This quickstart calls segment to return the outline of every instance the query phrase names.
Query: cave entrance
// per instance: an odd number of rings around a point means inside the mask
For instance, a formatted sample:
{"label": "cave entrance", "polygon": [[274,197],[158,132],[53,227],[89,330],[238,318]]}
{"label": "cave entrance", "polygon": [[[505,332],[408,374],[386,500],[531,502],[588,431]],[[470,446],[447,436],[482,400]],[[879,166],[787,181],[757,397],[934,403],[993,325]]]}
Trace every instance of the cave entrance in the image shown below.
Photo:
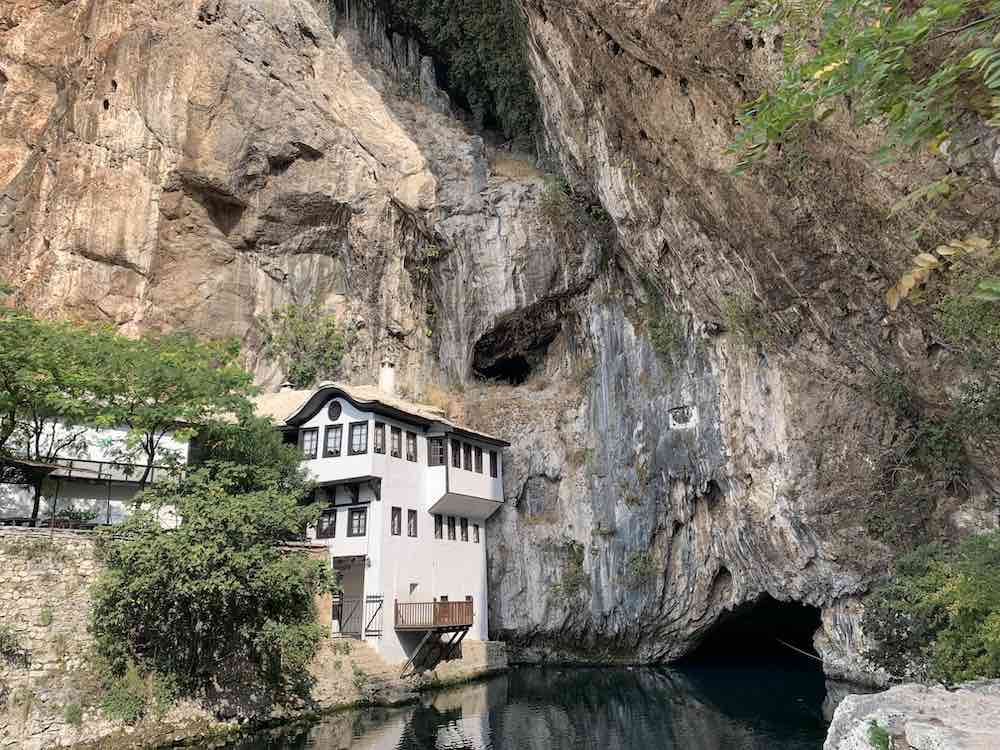
{"label": "cave entrance", "polygon": [[742,605],[719,619],[709,630],[695,649],[682,662],[688,664],[710,664],[776,666],[794,665],[801,669],[812,670],[822,674],[822,664],[812,642],[814,634],[821,626],[820,609],[795,602],[781,602],[765,594],[755,601]]}
{"label": "cave entrance", "polygon": [[500,359],[479,371],[482,376],[488,379],[505,382],[515,386],[525,383],[532,372],[532,366],[524,356],[514,356]]}

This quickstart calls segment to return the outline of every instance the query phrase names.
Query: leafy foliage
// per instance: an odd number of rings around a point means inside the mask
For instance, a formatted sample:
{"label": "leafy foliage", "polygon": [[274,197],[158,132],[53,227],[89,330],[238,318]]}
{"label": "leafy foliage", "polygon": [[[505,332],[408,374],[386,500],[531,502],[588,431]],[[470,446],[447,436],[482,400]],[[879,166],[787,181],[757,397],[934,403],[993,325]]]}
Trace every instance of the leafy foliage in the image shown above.
{"label": "leafy foliage", "polygon": [[[94,588],[92,626],[98,649],[114,675],[125,676],[132,664],[140,671],[171,678],[182,693],[195,694],[205,689],[224,670],[241,669],[279,691],[302,691],[309,685],[307,668],[323,633],[315,618],[313,594],[334,590],[336,584],[329,566],[279,546],[302,535],[307,524],[315,522],[319,507],[299,504],[309,487],[289,474],[284,465],[243,465],[227,461],[207,460],[184,477],[146,490],[147,510],[135,513],[101,546],[105,569]],[[156,512],[171,507],[185,520],[174,530],[162,529]],[[243,447],[244,455],[262,455],[267,450]]]}
{"label": "leafy foliage", "polygon": [[511,0],[382,0],[381,4],[393,25],[419,40],[443,67],[444,86],[460,105],[466,106],[488,127],[500,129],[509,138],[530,133],[536,122],[538,106],[533,82],[528,72],[524,20],[516,2]]}
{"label": "leafy foliage", "polygon": [[81,727],[83,720],[83,713],[82,708],[79,703],[73,702],[64,706],[63,713],[63,720],[69,725],[75,727]]}
{"label": "leafy foliage", "polygon": [[869,723],[866,737],[870,746],[876,750],[891,750],[892,744],[891,737],[886,729],[879,725],[877,721],[873,719]]}
{"label": "leafy foliage", "polygon": [[805,125],[822,121],[837,111],[844,97],[851,97],[849,113],[856,126],[878,121],[888,126],[883,156],[894,150],[936,149],[971,111],[1000,125],[1000,35],[996,35],[1000,9],[998,0],[919,0],[913,3],[889,4],[875,0],[777,0],[765,3],[736,0],[728,5],[716,22],[742,21],[757,29],[782,28],[785,33],[785,73],[776,87],[755,99],[739,117],[742,129],[731,148],[739,156],[738,171],[764,158],[771,144],[796,137]]}
{"label": "leafy foliage", "polygon": [[589,579],[584,568],[584,561],[585,551],[583,545],[573,540],[567,540],[561,545],[562,561],[560,581],[552,587],[554,595],[569,600],[574,600],[589,587]]}
{"label": "leafy foliage", "polygon": [[656,572],[655,567],[655,562],[652,556],[649,552],[638,552],[630,557],[626,566],[629,582],[633,585],[639,585],[646,582],[652,578]]}
{"label": "leafy foliage", "polygon": [[898,561],[895,577],[873,594],[866,606],[863,624],[866,633],[878,643],[868,655],[897,675],[927,676],[950,684],[978,677],[1000,678],[1000,531],[967,538],[956,547],[929,545],[919,548]]}
{"label": "leafy foliage", "polygon": [[[957,267],[961,267],[963,262],[971,259],[987,260],[998,252],[991,241],[974,235],[961,240],[954,240],[936,247],[933,253],[923,251],[913,258],[914,266],[892,287],[886,292],[886,302],[890,310],[895,310],[901,301],[926,282],[934,271]],[[980,281],[977,289],[972,297],[981,301],[1000,301],[1000,290],[994,298],[993,288],[995,280],[988,278]]]}
{"label": "leafy foliage", "polygon": [[677,354],[683,351],[685,344],[685,334],[683,321],[678,315],[668,308],[662,305],[659,309],[651,309],[647,315],[647,325],[651,343],[661,362],[669,363],[673,355]]}
{"label": "leafy foliage", "polygon": [[335,315],[327,311],[317,298],[305,305],[288,305],[273,311],[269,319],[261,321],[263,332],[263,354],[282,368],[288,380],[296,387],[309,387],[321,380],[335,376],[339,369],[345,348],[345,339],[339,330]]}

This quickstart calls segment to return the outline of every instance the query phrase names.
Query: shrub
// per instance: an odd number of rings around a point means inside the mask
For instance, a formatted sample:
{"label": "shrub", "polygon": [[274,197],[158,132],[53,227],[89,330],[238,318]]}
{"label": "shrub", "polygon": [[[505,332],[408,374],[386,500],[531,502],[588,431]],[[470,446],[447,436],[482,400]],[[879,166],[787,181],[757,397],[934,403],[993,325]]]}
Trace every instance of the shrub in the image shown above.
{"label": "shrub", "polygon": [[297,387],[309,387],[321,380],[333,377],[338,373],[345,348],[345,340],[339,329],[335,315],[327,311],[318,298],[304,305],[287,305],[272,312],[270,317],[259,321],[263,333],[262,352],[265,357],[282,367],[288,380]]}
{"label": "shrub", "polygon": [[877,643],[867,656],[897,675],[927,676],[951,684],[979,677],[1000,678],[1000,531],[967,538],[955,548],[938,544],[922,546],[898,561],[894,578],[872,594],[867,603],[863,623],[864,631]]}
{"label": "shrub", "polygon": [[[174,482],[156,484],[146,494],[147,510],[134,513],[102,547],[105,568],[93,589],[92,628],[100,655],[107,660],[112,675],[127,675],[131,663],[143,672],[173,676],[181,693],[197,693],[212,684],[220,670],[236,664],[250,672],[248,676],[281,691],[303,692],[309,681],[307,667],[320,642],[323,630],[315,621],[313,594],[336,589],[330,566],[281,548],[282,543],[299,537],[319,510],[297,504],[308,488],[283,475],[280,468],[209,461]],[[157,509],[172,506],[184,521],[177,529],[163,530],[157,519]]]}
{"label": "shrub", "polygon": [[39,617],[39,625],[46,628],[51,626],[53,622],[53,611],[47,607],[41,610]]}
{"label": "shrub", "polygon": [[725,297],[721,305],[723,317],[726,329],[736,335],[740,342],[749,348],[753,348],[771,343],[774,339],[775,333],[769,324],[770,318],[761,304],[751,297],[739,295],[730,295]]}
{"label": "shrub", "polygon": [[572,600],[577,598],[585,589],[589,588],[589,579],[584,568],[584,546],[578,542],[567,539],[561,546],[563,559],[561,570],[560,581],[552,587],[553,593],[557,596]]}
{"label": "shrub", "polygon": [[661,362],[668,363],[673,355],[682,352],[685,344],[685,334],[683,321],[678,315],[668,308],[662,307],[658,310],[654,309],[647,314],[647,325],[651,343]]}
{"label": "shrub", "polygon": [[74,702],[66,705],[63,710],[63,718],[66,723],[74,727],[81,727],[83,720],[83,712],[79,703]]}
{"label": "shrub", "polygon": [[147,689],[144,681],[134,663],[129,663],[123,673],[117,676],[108,675],[105,685],[105,692],[100,704],[103,711],[110,719],[124,722],[131,725],[136,723],[146,714],[147,702],[146,697]]}
{"label": "shrub", "polygon": [[876,720],[870,720],[867,733],[867,739],[870,745],[877,750],[890,750],[891,746],[891,738],[887,730],[880,726]]}
{"label": "shrub", "polygon": [[30,655],[25,648],[21,645],[20,636],[12,627],[6,624],[0,624],[0,658],[5,663],[11,666],[20,667],[27,667],[30,661]]}
{"label": "shrub", "polygon": [[655,561],[649,552],[639,552],[632,555],[627,564],[627,573],[630,583],[634,585],[638,585],[646,582],[652,578],[656,572],[655,567]]}
{"label": "shrub", "polygon": [[553,225],[562,226],[573,223],[575,218],[575,212],[570,197],[571,191],[568,181],[562,177],[547,176],[544,181],[544,185],[538,197],[538,206],[542,213]]}

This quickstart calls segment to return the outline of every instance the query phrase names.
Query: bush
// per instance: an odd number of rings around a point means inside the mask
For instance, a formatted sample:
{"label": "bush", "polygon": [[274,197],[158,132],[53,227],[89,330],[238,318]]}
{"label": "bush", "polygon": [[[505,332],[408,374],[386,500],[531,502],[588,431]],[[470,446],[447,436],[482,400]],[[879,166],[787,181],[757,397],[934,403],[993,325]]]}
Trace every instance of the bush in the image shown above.
{"label": "bush", "polygon": [[685,344],[685,334],[683,321],[678,315],[668,308],[662,308],[658,310],[651,310],[648,315],[647,322],[648,330],[651,343],[661,362],[668,363],[673,355],[682,352]]}
{"label": "bush", "polygon": [[0,624],[0,660],[11,666],[20,667],[27,667],[30,662],[30,655],[26,649],[22,646],[19,633],[10,626],[6,624]]}
{"label": "bush", "polygon": [[270,317],[259,321],[263,332],[262,354],[282,367],[288,380],[296,387],[309,387],[321,380],[333,377],[338,373],[345,348],[345,340],[339,329],[335,316],[324,308],[319,299],[315,299],[309,303],[302,305],[288,305],[273,311]]}
{"label": "bush", "polygon": [[870,720],[867,733],[867,739],[870,745],[877,750],[890,750],[892,745],[889,733],[874,720]]}
{"label": "bush", "polygon": [[878,644],[868,653],[868,657],[899,676],[929,677],[950,684],[979,677],[1000,678],[1000,531],[968,538],[955,548],[937,544],[920,547],[898,561],[895,578],[872,594],[866,605],[863,625],[865,633]]}
{"label": "bush", "polygon": [[100,704],[103,711],[110,719],[124,722],[131,725],[136,723],[146,714],[146,683],[140,675],[134,663],[129,663],[123,673],[118,676],[109,676],[105,685],[105,693]]}
{"label": "bush", "polygon": [[71,726],[79,728],[82,724],[83,718],[83,712],[80,704],[75,702],[65,705],[63,712],[63,718],[65,722]]}
{"label": "bush", "polygon": [[[107,661],[112,675],[127,676],[132,664],[143,673],[172,676],[180,693],[196,694],[211,685],[218,674],[237,665],[248,677],[281,691],[303,692],[309,681],[307,667],[321,640],[323,630],[315,621],[313,594],[335,590],[335,580],[328,564],[281,548],[283,543],[300,537],[308,523],[314,522],[319,508],[298,505],[308,488],[289,479],[273,467],[209,461],[174,482],[154,485],[145,495],[146,510],[134,513],[101,548],[106,568],[93,588],[92,628],[99,653]],[[163,530],[157,520],[157,509],[172,507],[184,521],[177,529]]]}
{"label": "bush", "polygon": [[52,610],[47,607],[41,610],[39,617],[39,625],[46,628],[51,626],[54,619]]}
{"label": "bush", "polygon": [[552,587],[553,593],[557,596],[572,600],[577,598],[583,591],[589,587],[589,579],[584,568],[584,547],[579,542],[568,540],[562,546],[563,560],[561,571],[560,581]]}
{"label": "bush", "polygon": [[646,582],[652,578],[655,573],[655,563],[652,556],[647,552],[640,552],[633,555],[629,560],[627,564],[627,572],[630,583],[634,585],[639,585]]}
{"label": "bush", "polygon": [[574,210],[570,197],[570,187],[568,181],[561,177],[547,176],[544,181],[544,185],[538,196],[538,206],[542,213],[553,225],[561,226],[574,222]]}

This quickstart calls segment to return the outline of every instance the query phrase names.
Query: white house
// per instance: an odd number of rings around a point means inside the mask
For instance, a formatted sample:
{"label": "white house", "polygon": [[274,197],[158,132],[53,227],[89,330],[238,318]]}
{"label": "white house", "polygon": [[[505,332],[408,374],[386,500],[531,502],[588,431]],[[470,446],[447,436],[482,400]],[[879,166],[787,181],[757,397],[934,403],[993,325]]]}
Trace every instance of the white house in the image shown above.
{"label": "white house", "polygon": [[[42,494],[38,523],[47,524],[53,515],[70,510],[91,514],[94,524],[116,524],[124,520],[129,511],[129,502],[141,488],[141,481],[147,469],[144,454],[128,450],[128,431],[124,428],[82,428],[57,424],[46,438],[56,444],[67,442],[67,448],[48,462],[25,461],[15,454],[0,461],[0,524],[29,524],[34,500],[33,481],[42,480]],[[146,478],[147,483],[158,481],[168,474],[168,465],[185,465],[188,459],[189,444],[168,434],[162,440],[157,452],[157,457]],[[71,443],[66,441],[67,436],[73,436]]]}
{"label": "white house", "polygon": [[432,407],[403,401],[392,394],[390,377],[384,377],[381,387],[326,383],[309,390],[286,390],[257,397],[257,413],[274,418],[290,442],[297,444],[326,508],[309,537],[329,547],[332,565],[339,575],[343,594],[334,601],[334,633],[367,640],[389,662],[434,662],[464,639],[487,639],[486,521],[502,504],[502,448],[510,445],[502,439],[456,425]]}

